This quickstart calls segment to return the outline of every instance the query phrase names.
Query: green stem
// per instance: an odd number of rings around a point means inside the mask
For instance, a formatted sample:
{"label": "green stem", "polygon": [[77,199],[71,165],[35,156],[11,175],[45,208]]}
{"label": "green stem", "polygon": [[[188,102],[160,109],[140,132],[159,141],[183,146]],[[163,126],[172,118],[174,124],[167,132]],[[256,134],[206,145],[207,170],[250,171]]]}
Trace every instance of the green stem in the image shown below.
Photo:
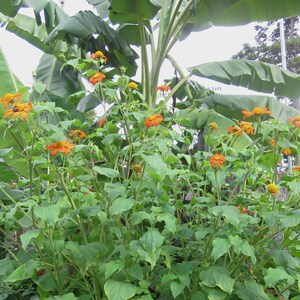
{"label": "green stem", "polygon": [[138,23],[141,40],[141,51],[142,55],[141,59],[142,61],[142,82],[145,98],[149,106],[152,107],[152,102],[150,96],[150,76],[148,58],[146,44],[145,30],[144,26],[143,19],[140,8],[140,2],[139,0],[135,0],[135,6],[137,11]]}

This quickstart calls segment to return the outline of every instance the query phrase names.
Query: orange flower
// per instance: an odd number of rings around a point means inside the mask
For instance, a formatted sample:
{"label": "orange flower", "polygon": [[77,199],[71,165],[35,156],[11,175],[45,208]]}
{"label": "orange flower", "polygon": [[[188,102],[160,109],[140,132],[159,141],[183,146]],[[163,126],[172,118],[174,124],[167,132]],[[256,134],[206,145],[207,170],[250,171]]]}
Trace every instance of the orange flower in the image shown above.
{"label": "orange flower", "polygon": [[212,167],[217,168],[221,167],[224,163],[226,160],[224,155],[220,154],[217,153],[217,154],[212,155],[209,160]]}
{"label": "orange flower", "polygon": [[99,127],[103,126],[106,122],[107,121],[106,118],[102,118],[102,120],[101,118],[97,125],[97,127]]}
{"label": "orange flower", "polygon": [[275,184],[269,184],[267,187],[268,191],[272,194],[274,194],[278,193],[279,189],[277,185]]}
{"label": "orange flower", "polygon": [[300,128],[300,116],[298,116],[294,118],[290,118],[288,119],[288,123],[292,123],[295,127]]}
{"label": "orange flower", "polygon": [[248,209],[246,207],[242,207],[242,209],[240,209],[240,206],[237,206],[238,210],[239,209],[242,214],[244,214],[248,212]]}
{"label": "orange flower", "polygon": [[164,85],[158,86],[156,87],[156,91],[158,91],[167,92],[171,90],[169,86],[165,84]]}
{"label": "orange flower", "polygon": [[295,166],[291,169],[298,172],[300,172],[300,165],[296,165],[298,166]]}
{"label": "orange flower", "polygon": [[4,117],[7,118],[11,116],[14,118],[21,117],[23,120],[27,120],[28,118],[28,111],[29,113],[32,109],[32,107],[33,107],[31,102],[29,102],[25,104],[21,101],[20,102],[14,103],[12,107],[12,109],[6,110]]}
{"label": "orange flower", "polygon": [[285,148],[284,150],[283,148],[283,154],[289,156],[291,154],[291,150],[289,148]]}
{"label": "orange flower", "polygon": [[86,137],[86,135],[83,131],[79,130],[71,130],[70,134],[69,132],[69,137],[72,137],[74,142]]}
{"label": "orange flower", "polygon": [[242,130],[246,132],[248,134],[254,134],[254,128],[252,127],[252,123],[248,122],[238,122],[238,124]]}
{"label": "orange flower", "polygon": [[244,115],[243,119],[244,119],[251,116],[256,115],[269,114],[269,115],[273,113],[266,108],[262,108],[256,107],[251,111],[253,112],[246,111],[242,111],[242,112]]}
{"label": "orange flower", "polygon": [[157,126],[163,121],[163,116],[159,114],[155,114],[157,115],[148,116],[144,124],[146,127],[150,127]]}
{"label": "orange flower", "polygon": [[277,142],[273,139],[271,139],[270,143],[274,148],[277,144]]}
{"label": "orange flower", "polygon": [[234,126],[230,126],[232,127],[229,127],[228,132],[227,130],[228,133],[240,136],[244,133],[243,132],[240,128]]}
{"label": "orange flower", "polygon": [[210,125],[209,126],[213,129],[219,129],[219,128],[216,122],[212,122],[208,124]]}
{"label": "orange flower", "polygon": [[71,150],[74,148],[75,144],[71,143],[70,144],[68,139],[64,141],[59,141],[52,144],[48,146],[46,146],[44,147],[48,150],[51,150],[51,155],[54,156],[59,152],[65,154],[70,154]]}
{"label": "orange flower", "polygon": [[134,82],[129,82],[128,85],[128,87],[132,89],[136,89],[137,88],[137,84]]}
{"label": "orange flower", "polygon": [[89,78],[89,82],[93,85],[94,85],[99,82],[100,84],[106,76],[104,76],[106,75],[100,72],[97,73],[96,73],[92,76]]}
{"label": "orange flower", "polygon": [[97,58],[104,60],[102,61],[107,62],[107,60],[106,56],[104,56],[103,52],[99,50],[97,51],[96,52],[91,54],[90,58],[95,59],[99,59]]}
{"label": "orange flower", "polygon": [[0,97],[0,101],[3,105],[4,109],[8,109],[7,108],[10,102],[13,102],[15,100],[19,100],[20,102],[22,94],[20,93],[12,94],[9,93],[5,94],[1,99]]}

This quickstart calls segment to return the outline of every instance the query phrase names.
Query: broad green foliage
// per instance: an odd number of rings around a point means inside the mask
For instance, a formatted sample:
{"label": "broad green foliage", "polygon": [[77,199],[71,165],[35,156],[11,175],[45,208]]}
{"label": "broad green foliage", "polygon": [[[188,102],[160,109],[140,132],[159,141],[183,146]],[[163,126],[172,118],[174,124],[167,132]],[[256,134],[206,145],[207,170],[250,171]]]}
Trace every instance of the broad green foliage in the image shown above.
{"label": "broad green foliage", "polygon": [[[89,0],[99,15],[89,11],[81,12],[70,18],[50,0],[6,0],[0,6],[1,22],[5,27],[46,52],[37,68],[35,81],[31,89],[22,87],[10,70],[4,56],[0,56],[0,75],[2,80],[0,99],[0,277],[1,299],[125,300],[129,299],[152,300],[180,299],[207,300],[297,299],[299,295],[299,225],[300,165],[294,160],[300,153],[300,112],[284,105],[267,96],[241,96],[219,95],[206,89],[189,78],[194,75],[210,78],[229,84],[241,85],[258,91],[299,98],[298,76],[268,64],[245,61],[216,62],[190,68],[187,76],[168,54],[174,44],[194,30],[202,30],[214,25],[238,25],[257,20],[268,20],[300,13],[300,5],[294,1],[222,0]],[[162,83],[157,82],[164,59],[169,59],[178,75]],[[141,83],[131,79],[137,69],[133,44],[141,47]],[[25,17],[16,12],[24,6],[34,10],[35,18]],[[100,119],[90,113],[98,104],[106,104]],[[287,168],[283,160],[288,158],[294,163],[293,168]]]}

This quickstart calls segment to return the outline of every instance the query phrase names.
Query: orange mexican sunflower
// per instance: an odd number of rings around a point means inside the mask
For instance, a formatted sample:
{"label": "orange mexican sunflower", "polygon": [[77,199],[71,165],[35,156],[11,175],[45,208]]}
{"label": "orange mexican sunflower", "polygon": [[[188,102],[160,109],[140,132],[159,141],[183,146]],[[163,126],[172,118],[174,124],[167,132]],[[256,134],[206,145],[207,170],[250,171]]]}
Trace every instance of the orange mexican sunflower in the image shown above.
{"label": "orange mexican sunflower", "polygon": [[244,119],[251,116],[256,115],[269,114],[269,115],[273,113],[266,108],[263,108],[255,107],[251,112],[247,111],[242,111],[242,112],[244,115],[243,119]]}
{"label": "orange mexican sunflower", "polygon": [[163,121],[163,116],[159,114],[154,115],[148,116],[144,124],[146,127],[150,127],[157,126]]}
{"label": "orange mexican sunflower", "polygon": [[158,91],[167,92],[171,90],[171,89],[168,85],[164,84],[165,85],[158,86],[156,87],[156,91]]}
{"label": "orange mexican sunflower", "polygon": [[244,133],[243,132],[240,128],[234,126],[230,126],[232,127],[229,127],[228,132],[227,130],[228,133],[240,136]]}
{"label": "orange mexican sunflower", "polygon": [[244,214],[248,212],[248,209],[245,207],[240,208],[240,206],[236,206],[240,211],[243,215]]}
{"label": "orange mexican sunflower", "polygon": [[106,56],[104,56],[103,52],[99,50],[97,51],[96,52],[91,54],[90,57],[90,58],[95,59],[103,59],[106,63],[107,59]]}
{"label": "orange mexican sunflower", "polygon": [[106,76],[104,76],[106,75],[100,72],[97,73],[96,73],[92,76],[89,78],[89,82],[93,85],[94,85],[99,82],[100,84]]}
{"label": "orange mexican sunflower", "polygon": [[297,165],[293,167],[292,170],[299,172],[300,172],[300,165]]}
{"label": "orange mexican sunflower", "polygon": [[73,138],[73,141],[78,141],[78,140],[86,137],[86,135],[83,131],[79,130],[71,130],[70,134],[69,132],[69,137]]}
{"label": "orange mexican sunflower", "polygon": [[136,89],[137,88],[137,84],[134,82],[129,82],[128,85],[128,87],[132,89]]}
{"label": "orange mexican sunflower", "polygon": [[102,120],[101,118],[97,125],[97,127],[101,127],[102,126],[106,123],[107,119],[106,118],[102,118]]}
{"label": "orange mexican sunflower", "polygon": [[210,161],[210,165],[215,168],[218,168],[222,166],[226,160],[224,155],[222,154],[217,153],[217,154],[212,155],[209,160]]}
{"label": "orange mexican sunflower", "polygon": [[209,124],[210,128],[215,129],[215,130],[218,129],[219,129],[219,128],[216,122],[212,122],[210,123]]}
{"label": "orange mexican sunflower", "polygon": [[269,193],[274,194],[278,193],[279,189],[279,187],[275,184],[269,184],[267,187],[267,188],[269,192]]}
{"label": "orange mexican sunflower", "polygon": [[291,150],[289,148],[285,148],[284,150],[283,148],[283,154],[288,156],[291,155]]}
{"label": "orange mexican sunflower", "polygon": [[21,93],[17,93],[13,94],[8,93],[6,94],[1,98],[0,97],[0,101],[3,105],[4,109],[8,109],[7,108],[10,102],[13,102],[15,100],[19,100],[20,102],[22,94]]}
{"label": "orange mexican sunflower", "polygon": [[292,123],[295,127],[300,128],[300,116],[298,116],[294,118],[290,118],[288,119],[288,123]]}
{"label": "orange mexican sunflower", "polygon": [[274,148],[277,144],[277,142],[273,139],[271,139],[270,143]]}
{"label": "orange mexican sunflower", "polygon": [[248,122],[238,122],[239,127],[248,134],[254,134],[254,128],[252,127],[252,123]]}
{"label": "orange mexican sunflower", "polygon": [[70,144],[68,139],[64,141],[59,141],[47,146],[45,146],[45,149],[50,150],[51,150],[51,155],[54,156],[59,152],[65,154],[69,155],[71,151],[75,145],[76,144],[71,143]]}
{"label": "orange mexican sunflower", "polygon": [[24,104],[21,100],[20,102],[14,103],[11,109],[6,110],[4,117],[7,118],[11,116],[14,118],[16,118],[20,117],[24,120],[27,120],[28,118],[28,111],[29,113],[32,109],[32,107],[33,107],[31,102],[25,103]]}

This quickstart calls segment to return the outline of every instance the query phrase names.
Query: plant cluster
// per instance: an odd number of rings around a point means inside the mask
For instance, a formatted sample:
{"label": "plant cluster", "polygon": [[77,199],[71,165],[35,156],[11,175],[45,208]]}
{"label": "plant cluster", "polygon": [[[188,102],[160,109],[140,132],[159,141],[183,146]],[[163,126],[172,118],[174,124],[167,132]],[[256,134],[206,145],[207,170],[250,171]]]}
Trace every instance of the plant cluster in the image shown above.
{"label": "plant cluster", "polygon": [[[224,129],[212,119],[207,122],[205,138],[206,149],[201,152],[193,142],[197,132],[180,113],[172,115],[163,99],[150,114],[137,84],[124,74],[111,80],[102,76],[100,82],[91,82],[95,93],[111,95],[112,106],[94,126],[76,119],[68,120],[62,117],[69,112],[39,100],[37,89],[31,93],[37,98],[30,100],[27,93],[7,94],[1,98],[1,133],[8,146],[1,165],[1,228],[0,284],[2,299],[18,298],[25,299],[227,299],[299,299],[299,263],[299,166],[286,173],[278,172],[283,153],[290,156],[298,154],[300,129],[299,116],[282,123],[272,117],[272,111],[259,107],[240,113],[246,119]],[[91,68],[83,71],[87,79],[103,72],[104,57],[98,56],[83,61]],[[252,139],[250,144],[240,147],[239,142],[249,135]],[[157,89],[169,94],[171,87],[164,85]],[[59,120],[56,125],[49,121],[54,117]],[[94,69],[95,59],[98,69]]]}

